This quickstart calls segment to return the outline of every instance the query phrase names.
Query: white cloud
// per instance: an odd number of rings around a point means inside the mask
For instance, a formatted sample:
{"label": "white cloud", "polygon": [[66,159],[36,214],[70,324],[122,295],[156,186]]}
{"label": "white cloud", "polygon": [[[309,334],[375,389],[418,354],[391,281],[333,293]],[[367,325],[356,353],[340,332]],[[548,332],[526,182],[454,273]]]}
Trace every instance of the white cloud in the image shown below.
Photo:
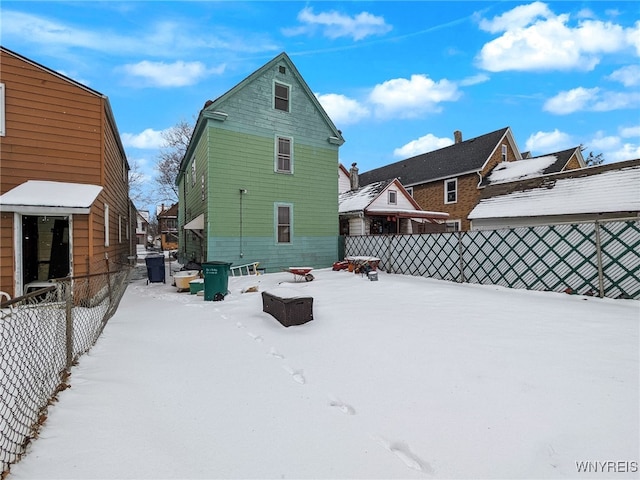
{"label": "white cloud", "polygon": [[636,159],[640,158],[640,143],[624,142],[621,137],[613,135],[606,135],[603,131],[598,131],[591,140],[585,143],[585,152],[592,152],[596,155],[602,153],[603,157],[607,163]]}
{"label": "white cloud", "polygon": [[587,89],[582,87],[579,87],[571,90],[560,92],[556,96],[551,98],[546,101],[543,107],[543,110],[556,114],[567,114],[582,110],[596,98],[600,89],[598,88]]}
{"label": "white cloud", "polygon": [[162,135],[163,131],[154,130],[149,128],[138,134],[124,133],[120,136],[124,147],[129,147],[139,149],[157,149],[162,147],[165,141]]}
{"label": "white cloud", "polygon": [[357,41],[372,35],[383,35],[392,30],[392,26],[388,25],[383,17],[377,16],[367,12],[362,12],[353,16],[346,15],[335,11],[324,12],[315,14],[312,7],[306,7],[298,13],[298,20],[305,25],[283,29],[283,33],[290,36],[313,33],[316,28],[321,28],[324,36],[333,39],[343,37],[350,37]]}
{"label": "white cloud", "polygon": [[607,77],[607,79],[619,82],[628,87],[636,86],[640,85],[640,65],[630,65],[621,68],[615,71]]}
{"label": "white cloud", "polygon": [[640,125],[636,125],[638,126],[626,127],[620,129],[620,133],[621,137],[625,138],[629,138],[634,137],[638,139],[640,139]]}
{"label": "white cloud", "polygon": [[536,19],[540,18],[547,19],[554,16],[545,3],[539,2],[535,2],[528,5],[521,5],[503,14],[498,16],[491,20],[481,19],[479,26],[483,30],[493,33],[497,33],[525,27],[531,23]]}
{"label": "white cloud", "polygon": [[437,112],[441,110],[439,103],[456,100],[462,95],[455,83],[445,79],[436,82],[425,75],[417,74],[408,79],[402,78],[392,79],[377,85],[373,88],[369,96],[369,101],[374,104],[377,116],[394,116],[402,118],[413,118],[429,112]]}
{"label": "white cloud", "polygon": [[190,62],[178,61],[171,63],[157,62],[153,62],[145,60],[135,64],[128,64],[121,67],[126,74],[132,77],[137,77],[143,79],[144,86],[173,87],[180,87],[194,84],[206,76],[213,73],[218,74],[223,72],[225,67],[224,64],[216,69],[207,69],[205,65],[201,62]]}
{"label": "white cloud", "polygon": [[560,151],[575,146],[570,135],[569,135],[556,129],[553,132],[547,132],[539,131],[529,136],[525,143],[526,150],[531,151],[534,156]]}
{"label": "white cloud", "polygon": [[640,93],[634,92],[615,92],[603,90],[597,87],[589,89],[580,87],[568,91],[564,91],[549,99],[544,103],[543,110],[560,115],[568,114],[579,111],[610,111],[624,109],[636,108],[640,103]]}
{"label": "white cloud", "polygon": [[355,100],[339,94],[315,94],[317,98],[333,122],[337,125],[343,125],[355,123],[369,116],[370,112],[368,108]]}
{"label": "white cloud", "polygon": [[393,153],[394,156],[400,158],[406,158],[443,148],[453,144],[453,140],[449,138],[439,138],[430,133],[395,149]]}
{"label": "white cloud", "polygon": [[469,77],[468,77],[460,81],[459,80],[459,85],[462,86],[470,86],[486,82],[490,80],[489,76],[483,73],[482,73]]}
{"label": "white cloud", "polygon": [[576,27],[569,25],[570,18],[568,14],[555,15],[544,3],[536,2],[531,4],[517,7],[491,20],[482,19],[479,24],[480,28],[491,33],[503,32],[501,36],[485,44],[477,57],[477,61],[481,68],[491,71],[517,70],[522,71],[568,70],[592,70],[600,61],[601,55],[622,51],[629,48],[635,48],[636,54],[640,54],[640,21],[632,28],[625,28],[614,23],[588,19],[579,21]]}

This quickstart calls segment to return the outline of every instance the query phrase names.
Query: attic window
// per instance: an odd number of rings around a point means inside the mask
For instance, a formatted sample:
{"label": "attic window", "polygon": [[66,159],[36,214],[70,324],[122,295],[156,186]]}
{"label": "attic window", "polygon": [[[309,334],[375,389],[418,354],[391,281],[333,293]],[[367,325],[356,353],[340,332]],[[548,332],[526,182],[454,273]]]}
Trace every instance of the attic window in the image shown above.
{"label": "attic window", "polygon": [[502,161],[505,162],[507,161],[507,147],[506,145],[502,145],[502,151],[501,153],[502,157]]}
{"label": "attic window", "polygon": [[389,190],[388,193],[388,202],[390,205],[394,205],[397,204],[397,192],[394,190]]}
{"label": "attic window", "polygon": [[287,85],[275,82],[274,85],[274,108],[285,112],[289,112],[289,99],[290,87]]}
{"label": "attic window", "polygon": [[279,73],[282,74],[286,74],[286,68],[283,66],[279,66]]}

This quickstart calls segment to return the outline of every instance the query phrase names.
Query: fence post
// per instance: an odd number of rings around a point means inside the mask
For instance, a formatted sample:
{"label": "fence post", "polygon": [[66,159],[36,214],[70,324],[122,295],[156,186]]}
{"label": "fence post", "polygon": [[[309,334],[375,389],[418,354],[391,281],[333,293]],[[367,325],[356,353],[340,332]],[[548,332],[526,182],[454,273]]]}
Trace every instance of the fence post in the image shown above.
{"label": "fence post", "polygon": [[73,298],[72,297],[71,281],[70,279],[63,284],[66,290],[66,316],[66,326],[65,330],[66,336],[66,363],[67,369],[71,367],[73,360],[73,330],[72,307]]}
{"label": "fence post", "polygon": [[460,274],[459,279],[459,283],[465,283],[464,268],[463,252],[462,241],[462,233],[461,231],[457,231],[458,244],[459,264]]}
{"label": "fence post", "polygon": [[600,298],[604,298],[604,291],[603,272],[601,244],[600,228],[600,224],[597,219],[595,222],[595,229],[596,251],[596,255],[598,272],[599,290],[599,294]]}

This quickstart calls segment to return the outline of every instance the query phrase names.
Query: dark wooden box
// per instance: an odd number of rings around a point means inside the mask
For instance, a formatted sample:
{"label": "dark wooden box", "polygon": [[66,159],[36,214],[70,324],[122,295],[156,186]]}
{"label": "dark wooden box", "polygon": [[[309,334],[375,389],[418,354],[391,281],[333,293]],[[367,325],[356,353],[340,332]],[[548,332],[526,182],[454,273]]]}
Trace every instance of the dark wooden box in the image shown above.
{"label": "dark wooden box", "polygon": [[270,314],[280,322],[283,326],[288,327],[294,325],[301,325],[313,320],[313,297],[301,297],[283,298],[267,292],[262,292],[263,307],[263,311]]}

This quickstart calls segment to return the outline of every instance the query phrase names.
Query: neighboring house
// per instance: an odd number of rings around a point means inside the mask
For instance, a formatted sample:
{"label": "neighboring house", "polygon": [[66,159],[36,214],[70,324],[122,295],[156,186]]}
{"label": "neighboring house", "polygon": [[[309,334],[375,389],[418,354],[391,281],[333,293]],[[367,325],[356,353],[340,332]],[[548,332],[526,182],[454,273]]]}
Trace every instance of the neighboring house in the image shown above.
{"label": "neighboring house", "polygon": [[236,265],[258,260],[267,271],[276,271],[294,265],[326,268],[338,259],[338,183],[336,177],[338,150],[344,139],[324,110],[286,53],[282,53],[215,100],[207,101],[198,118],[178,175],[180,243],[179,256],[180,261],[225,261]]}
{"label": "neighboring house", "polygon": [[158,229],[160,240],[160,246],[163,251],[176,250],[178,249],[178,205],[177,203],[166,209],[163,203],[157,214]]}
{"label": "neighboring house", "polygon": [[149,211],[145,210],[138,210],[136,217],[136,244],[146,246],[148,242],[149,228]]}
{"label": "neighboring house", "polygon": [[530,226],[590,222],[598,220],[638,220],[640,209],[640,160],[632,160],[564,172],[535,176],[530,174],[526,178],[515,181],[500,181],[495,178],[483,192],[482,199],[469,215],[474,230],[510,228]]}
{"label": "neighboring house", "polygon": [[0,178],[0,289],[15,297],[24,293],[27,285],[69,275],[75,276],[105,271],[106,261],[126,263],[134,250],[135,211],[128,197],[128,164],[108,98],[104,95],[6,48],[0,47],[0,147],[2,154],[2,174]]}
{"label": "neighboring house", "polygon": [[[448,226],[450,230],[467,230],[471,227],[468,215],[480,199],[483,180],[499,163],[518,161],[523,159],[510,128],[506,127],[502,129],[463,141],[461,131],[454,132],[455,143],[444,148],[419,155],[360,174],[360,181],[362,185],[393,178],[398,179],[422,208],[449,213]],[[570,161],[562,169],[577,168],[579,163],[574,166]]]}
{"label": "neighboring house", "polygon": [[[340,193],[339,202],[340,235],[404,234],[445,231],[444,222],[448,217],[447,213],[423,211],[397,179],[380,181],[359,188],[357,167],[354,163],[349,173],[350,186],[348,190]],[[341,166],[341,180],[345,169]],[[341,190],[344,186],[341,181]]]}

